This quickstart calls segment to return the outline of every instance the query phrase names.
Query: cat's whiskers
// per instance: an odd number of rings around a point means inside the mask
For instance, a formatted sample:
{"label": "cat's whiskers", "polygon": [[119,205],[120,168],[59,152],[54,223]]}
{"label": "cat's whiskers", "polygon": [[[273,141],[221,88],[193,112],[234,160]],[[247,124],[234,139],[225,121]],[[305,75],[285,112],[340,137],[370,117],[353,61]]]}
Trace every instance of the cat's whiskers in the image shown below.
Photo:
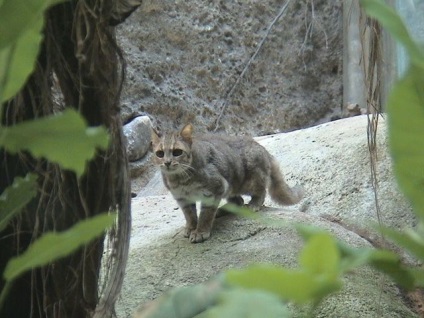
{"label": "cat's whiskers", "polygon": [[192,166],[188,164],[180,163],[180,164],[183,168],[187,168],[184,170],[192,172],[192,171],[196,171],[195,170]]}
{"label": "cat's whiskers", "polygon": [[193,175],[193,173],[195,170],[193,167],[187,164],[180,163],[180,165],[181,165],[183,169],[181,169],[183,173],[187,178],[191,178]]}

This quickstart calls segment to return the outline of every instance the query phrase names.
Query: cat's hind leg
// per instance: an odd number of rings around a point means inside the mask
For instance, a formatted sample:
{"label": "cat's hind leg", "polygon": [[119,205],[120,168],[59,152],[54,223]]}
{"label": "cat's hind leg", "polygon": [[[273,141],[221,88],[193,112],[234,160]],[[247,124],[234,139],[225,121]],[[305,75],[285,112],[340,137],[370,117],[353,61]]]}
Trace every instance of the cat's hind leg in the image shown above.
{"label": "cat's hind leg", "polygon": [[242,197],[243,196],[238,195],[236,196],[234,196],[227,199],[228,203],[230,203],[234,204],[238,206],[242,206],[244,205],[244,201]]}
{"label": "cat's hind leg", "polygon": [[259,211],[262,207],[265,200],[266,193],[266,189],[265,187],[263,188],[257,188],[255,192],[251,194],[251,199],[248,205],[249,208],[255,211]]}
{"label": "cat's hind leg", "polygon": [[254,211],[259,211],[262,207],[265,200],[267,188],[267,184],[269,183],[269,178],[267,175],[267,166],[261,168],[259,167],[246,183],[245,186],[244,191],[250,195],[251,199],[247,206]]}
{"label": "cat's hind leg", "polygon": [[243,206],[244,205],[244,201],[242,197],[238,195],[239,196],[234,196],[230,197],[227,199],[227,203],[219,208],[217,212],[216,217],[217,218],[227,215],[231,214],[230,210],[235,207],[229,207],[229,205],[227,204],[239,206]]}

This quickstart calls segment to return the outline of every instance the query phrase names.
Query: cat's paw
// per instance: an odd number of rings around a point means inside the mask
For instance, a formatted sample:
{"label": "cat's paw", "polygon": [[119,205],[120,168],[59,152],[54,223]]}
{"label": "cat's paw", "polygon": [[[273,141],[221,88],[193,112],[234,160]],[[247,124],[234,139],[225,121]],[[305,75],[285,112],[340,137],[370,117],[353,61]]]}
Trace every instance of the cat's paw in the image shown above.
{"label": "cat's paw", "polygon": [[196,230],[192,231],[191,231],[189,238],[189,241],[192,243],[200,243],[206,240],[210,237],[210,232],[203,232]]}
{"label": "cat's paw", "polygon": [[246,206],[250,209],[255,212],[259,212],[263,207],[263,205],[259,205],[250,203]]}
{"label": "cat's paw", "polygon": [[183,234],[185,238],[189,238],[191,235],[191,234],[195,229],[196,228],[188,227],[186,226],[184,229]]}

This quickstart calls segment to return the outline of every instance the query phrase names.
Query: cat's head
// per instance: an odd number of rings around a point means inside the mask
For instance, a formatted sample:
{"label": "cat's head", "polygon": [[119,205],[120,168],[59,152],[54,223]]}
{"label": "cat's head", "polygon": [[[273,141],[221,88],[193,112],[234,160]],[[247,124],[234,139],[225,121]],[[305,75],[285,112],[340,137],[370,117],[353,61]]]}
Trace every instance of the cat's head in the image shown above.
{"label": "cat's head", "polygon": [[192,161],[192,154],[191,152],[193,125],[187,124],[180,130],[182,131],[160,134],[153,129],[152,132],[152,140],[153,162],[159,167],[163,173],[170,174],[176,174],[183,173],[190,169],[190,165]]}

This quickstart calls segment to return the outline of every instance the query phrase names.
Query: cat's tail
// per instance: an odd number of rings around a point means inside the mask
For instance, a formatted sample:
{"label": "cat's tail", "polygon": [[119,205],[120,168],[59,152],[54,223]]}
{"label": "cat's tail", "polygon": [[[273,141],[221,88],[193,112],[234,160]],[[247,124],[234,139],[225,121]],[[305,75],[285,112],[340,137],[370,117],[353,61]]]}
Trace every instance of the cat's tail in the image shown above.
{"label": "cat's tail", "polygon": [[298,185],[291,188],[289,186],[286,182],[280,170],[278,162],[272,157],[271,166],[271,182],[269,188],[269,192],[271,197],[273,201],[282,205],[292,205],[298,203],[304,196],[304,189],[302,186]]}

